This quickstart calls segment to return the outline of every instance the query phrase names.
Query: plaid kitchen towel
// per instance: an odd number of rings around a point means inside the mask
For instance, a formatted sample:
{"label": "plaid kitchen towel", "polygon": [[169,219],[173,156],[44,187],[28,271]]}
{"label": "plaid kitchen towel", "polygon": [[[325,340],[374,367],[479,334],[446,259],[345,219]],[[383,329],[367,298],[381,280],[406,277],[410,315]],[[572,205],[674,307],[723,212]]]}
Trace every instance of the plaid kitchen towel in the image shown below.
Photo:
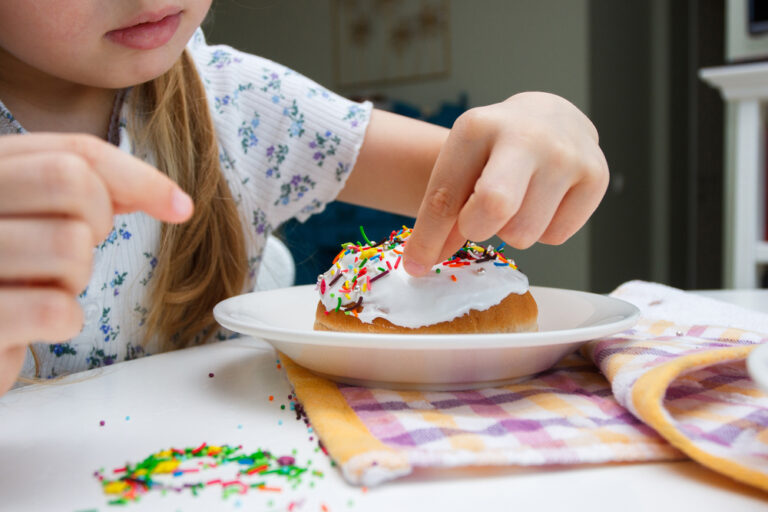
{"label": "plaid kitchen towel", "polygon": [[768,332],[768,316],[652,283],[630,282],[617,289],[613,294],[640,307],[643,316],[635,328],[615,336],[589,342],[580,353],[570,355],[549,370],[520,383],[503,387],[454,392],[398,391],[339,385],[314,375],[282,356],[289,380],[321,440],[350,483],[370,486],[407,474],[417,466],[440,467],[480,465],[539,465],[671,460],[689,457],[736,479],[768,491],[768,396],[760,392],[746,374],[744,359],[753,346],[766,340],[759,332]]}

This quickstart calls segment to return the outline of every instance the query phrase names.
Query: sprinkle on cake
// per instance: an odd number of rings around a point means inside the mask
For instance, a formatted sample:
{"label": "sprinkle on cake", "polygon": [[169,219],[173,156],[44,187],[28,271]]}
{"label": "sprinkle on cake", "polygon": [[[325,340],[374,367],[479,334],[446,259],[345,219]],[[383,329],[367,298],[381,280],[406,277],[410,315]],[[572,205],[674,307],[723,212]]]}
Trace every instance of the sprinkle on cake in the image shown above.
{"label": "sprinkle on cake", "polygon": [[449,259],[434,266],[427,276],[415,278],[406,273],[402,263],[403,249],[413,231],[404,226],[398,231],[393,231],[378,243],[372,243],[360,226],[363,242],[342,244],[342,249],[334,259],[330,269],[318,277],[317,286],[326,316],[334,311],[354,316],[364,323],[379,317],[402,327],[414,328],[450,320],[466,313],[471,309],[482,311],[499,303],[511,293],[524,294],[528,292],[528,279],[517,268],[514,261],[503,256],[504,243],[496,249],[491,245],[481,246],[469,240]]}

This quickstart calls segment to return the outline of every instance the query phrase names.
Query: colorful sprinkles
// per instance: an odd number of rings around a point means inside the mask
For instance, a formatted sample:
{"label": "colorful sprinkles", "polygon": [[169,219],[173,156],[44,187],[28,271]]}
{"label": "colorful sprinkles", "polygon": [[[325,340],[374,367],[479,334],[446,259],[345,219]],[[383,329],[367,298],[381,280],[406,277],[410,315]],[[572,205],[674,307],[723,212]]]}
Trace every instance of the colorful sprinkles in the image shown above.
{"label": "colorful sprinkles", "polygon": [[[93,472],[110,506],[124,506],[139,502],[150,493],[162,496],[187,493],[196,497],[219,490],[221,498],[240,508],[246,503],[244,495],[248,494],[270,508],[282,504],[280,510],[299,511],[305,503],[306,497],[297,498],[289,492],[305,488],[314,489],[327,474],[313,466],[313,460],[307,459],[303,465],[298,462],[298,449],[293,449],[288,454],[277,455],[268,450],[260,448],[253,452],[244,451],[243,445],[211,445],[204,442],[197,446],[181,448],[170,447],[151,454],[136,464],[129,463],[108,471],[103,467]],[[265,396],[266,400],[279,405],[280,410],[293,413],[297,422],[302,421],[306,427],[309,441],[315,444],[314,452],[330,456],[319,438],[315,438],[315,432],[303,407],[296,397],[294,391],[287,395],[287,402],[281,403],[280,397],[272,394]],[[275,362],[275,370],[282,371],[283,365],[279,357]],[[321,501],[320,510],[331,512],[331,508]],[[349,499],[346,506],[351,507],[355,502]],[[328,459],[330,466],[335,467],[335,461]],[[103,427],[106,422],[100,419],[99,424]],[[283,493],[274,500],[269,497]],[[243,424],[238,424],[237,428],[243,430]],[[284,420],[279,420],[277,425],[282,425]],[[125,416],[127,422],[131,416]],[[264,496],[260,501],[258,495]]]}
{"label": "colorful sprinkles", "polygon": [[[196,496],[202,489],[213,487],[220,488],[224,499],[232,495],[242,495],[252,491],[281,492],[285,484],[295,489],[306,476],[318,477],[317,471],[310,471],[310,467],[297,465],[295,455],[276,456],[267,451],[243,452],[242,446],[214,445],[203,443],[197,447],[171,448],[153,453],[135,465],[127,464],[106,474],[103,469],[95,472],[94,476],[101,482],[104,493],[116,497],[109,501],[109,505],[121,505],[139,501],[142,496],[151,491],[169,492],[174,491],[178,493],[188,491]],[[202,478],[193,482],[186,481],[175,485],[158,479],[162,476],[179,478],[191,474],[198,474],[207,469],[229,466],[236,469],[234,476],[228,479],[216,478],[210,479]]]}
{"label": "colorful sprinkles", "polygon": [[[364,296],[371,291],[377,281],[387,276],[399,268],[402,261],[403,249],[412,233],[411,229],[405,226],[398,231],[392,231],[387,237],[376,243],[372,243],[366,234],[364,228],[360,225],[360,233],[364,242],[349,242],[341,244],[342,249],[335,257],[330,272],[331,278],[325,274],[318,276],[317,288],[323,298],[327,294],[333,301],[334,306],[324,314],[329,314],[333,311],[357,316],[364,306]],[[484,247],[467,240],[464,245],[450,258],[434,268],[435,274],[440,274],[444,268],[454,269],[489,262],[496,266],[517,269],[515,263],[502,254],[506,243],[502,243],[497,250],[491,245]],[[353,264],[341,264],[341,260],[349,255],[354,256]],[[444,275],[453,282],[458,282],[456,275],[449,272]],[[485,269],[480,267],[475,271],[479,274],[485,273]],[[332,290],[339,281],[343,281],[341,285]],[[353,291],[358,297],[352,296]],[[351,261],[346,257],[345,262]]]}

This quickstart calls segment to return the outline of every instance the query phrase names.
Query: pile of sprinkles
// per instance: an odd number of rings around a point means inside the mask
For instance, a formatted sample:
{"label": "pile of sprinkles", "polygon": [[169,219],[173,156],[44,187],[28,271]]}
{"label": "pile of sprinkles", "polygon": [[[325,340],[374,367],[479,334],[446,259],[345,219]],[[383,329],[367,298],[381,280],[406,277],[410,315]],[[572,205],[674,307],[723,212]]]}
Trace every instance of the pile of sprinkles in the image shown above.
{"label": "pile of sprinkles", "polygon": [[[293,449],[290,455],[275,456],[269,451],[260,449],[251,453],[244,452],[242,445],[210,445],[203,443],[197,447],[171,448],[153,453],[137,464],[127,464],[108,473],[102,468],[94,472],[105,494],[111,497],[108,505],[124,505],[141,501],[141,497],[151,492],[158,492],[162,494],[189,492],[194,496],[208,488],[220,488],[222,500],[256,491],[280,494],[286,486],[293,490],[307,480],[310,488],[314,488],[316,480],[325,476],[323,472],[313,468],[311,459],[303,466],[296,464],[297,450]],[[294,412],[296,421],[303,421],[309,435],[309,442],[316,441],[317,445],[314,451],[328,456],[327,450],[315,435],[314,430],[301,404],[293,391],[287,397],[290,411]],[[202,478],[204,472],[228,467],[234,470],[228,478]],[[294,510],[301,506],[303,501],[289,501],[286,510]],[[277,358],[275,368],[282,371],[282,362]],[[275,395],[268,395],[268,402],[277,402]],[[287,409],[285,403],[278,405],[282,411]],[[330,460],[332,468],[337,464]],[[322,509],[327,511],[327,506],[323,504]],[[210,379],[214,373],[208,373]],[[177,483],[169,483],[177,479]],[[272,499],[267,504],[272,505]]]}
{"label": "pile of sprinkles", "polygon": [[[342,248],[333,261],[329,278],[324,274],[318,276],[317,287],[322,297],[328,296],[335,301],[337,307],[325,312],[326,316],[332,310],[357,317],[362,308],[365,294],[370,292],[375,282],[385,277],[400,267],[402,261],[403,249],[412,233],[412,229],[404,226],[398,231],[392,231],[388,236],[376,243],[372,243],[366,235],[364,229],[360,225],[360,233],[364,242],[350,242],[342,244]],[[503,256],[505,242],[495,249],[491,244],[484,247],[468,240],[464,245],[449,258],[434,267],[434,272],[439,275],[443,267],[454,268],[489,262],[498,267],[507,267],[517,271],[514,261]],[[349,255],[354,255],[354,261],[343,265],[341,260]],[[343,279],[343,283],[335,292],[330,289]],[[455,273],[445,278],[457,283]],[[481,274],[486,271],[482,268],[477,268],[476,272]],[[353,293],[358,296],[356,300],[352,298]]]}
{"label": "pile of sprinkles", "polygon": [[[93,474],[101,483],[105,494],[116,497],[107,504],[122,505],[139,501],[142,496],[151,491],[158,491],[164,494],[170,491],[180,493],[188,490],[195,496],[203,489],[213,487],[220,488],[224,499],[234,495],[244,495],[251,491],[281,492],[285,484],[294,489],[301,483],[303,478],[309,476],[323,478],[323,473],[309,467],[296,465],[295,452],[291,455],[276,456],[269,452],[260,449],[251,453],[242,452],[242,446],[214,445],[203,443],[199,446],[180,449],[170,448],[153,453],[135,465],[129,464],[113,470],[111,479],[102,469]],[[175,485],[164,483],[158,480],[159,475],[178,477],[232,464],[237,469],[235,477],[225,480],[220,478],[207,479]]]}

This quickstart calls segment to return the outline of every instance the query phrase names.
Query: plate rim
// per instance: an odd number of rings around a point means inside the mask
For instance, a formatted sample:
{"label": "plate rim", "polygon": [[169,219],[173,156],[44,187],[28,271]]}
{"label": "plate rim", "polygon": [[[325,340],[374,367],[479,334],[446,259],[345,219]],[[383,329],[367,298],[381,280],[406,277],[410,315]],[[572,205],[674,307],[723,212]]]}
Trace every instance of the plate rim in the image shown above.
{"label": "plate rim", "polygon": [[539,290],[586,296],[592,301],[602,301],[626,308],[628,313],[612,322],[573,328],[531,332],[511,333],[464,334],[388,334],[337,332],[290,329],[263,324],[256,326],[243,324],[224,315],[223,311],[234,302],[241,301],[243,296],[260,295],[291,290],[301,293],[305,290],[314,290],[315,285],[308,284],[270,290],[252,292],[231,297],[220,302],[214,308],[214,316],[221,325],[236,332],[265,339],[270,342],[335,346],[360,347],[399,350],[455,350],[459,348],[486,349],[558,345],[590,340],[618,333],[628,329],[635,325],[640,316],[640,311],[635,305],[618,298],[596,293],[552,287],[530,286],[531,292]]}

